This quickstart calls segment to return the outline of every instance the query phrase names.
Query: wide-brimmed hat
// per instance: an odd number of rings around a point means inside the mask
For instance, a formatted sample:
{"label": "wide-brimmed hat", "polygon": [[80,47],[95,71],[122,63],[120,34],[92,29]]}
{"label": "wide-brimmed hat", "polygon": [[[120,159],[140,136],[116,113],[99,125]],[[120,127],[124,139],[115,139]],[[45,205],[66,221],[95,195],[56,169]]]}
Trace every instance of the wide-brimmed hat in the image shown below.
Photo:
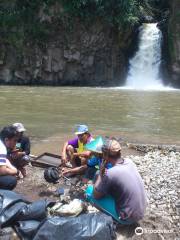
{"label": "wide-brimmed hat", "polygon": [[23,132],[27,130],[25,129],[23,124],[21,123],[15,123],[12,125],[16,128],[17,132]]}
{"label": "wide-brimmed hat", "polygon": [[102,153],[102,147],[104,143],[104,139],[100,136],[97,137],[97,138],[89,143],[88,142],[85,146],[85,150],[86,149],[90,151],[92,151],[98,153]]}
{"label": "wide-brimmed hat", "polygon": [[75,131],[76,136],[77,135],[82,134],[88,132],[88,126],[86,125],[77,125]]}

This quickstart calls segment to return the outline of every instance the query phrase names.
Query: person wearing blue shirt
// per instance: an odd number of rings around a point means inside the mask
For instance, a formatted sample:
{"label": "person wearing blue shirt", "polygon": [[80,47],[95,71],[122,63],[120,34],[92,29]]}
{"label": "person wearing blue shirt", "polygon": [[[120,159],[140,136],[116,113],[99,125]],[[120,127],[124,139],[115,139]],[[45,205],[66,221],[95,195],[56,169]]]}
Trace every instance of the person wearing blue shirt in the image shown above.
{"label": "person wearing blue shirt", "polygon": [[[89,143],[85,145],[85,148],[90,151],[92,152],[92,156],[87,162],[87,168],[84,177],[83,182],[87,182],[88,180],[92,180],[94,181],[99,171],[102,161],[102,152],[101,148],[103,144],[104,139],[100,136],[99,135],[96,139]],[[105,168],[108,169],[112,167],[112,165],[113,164],[109,163],[107,164],[106,164]]]}

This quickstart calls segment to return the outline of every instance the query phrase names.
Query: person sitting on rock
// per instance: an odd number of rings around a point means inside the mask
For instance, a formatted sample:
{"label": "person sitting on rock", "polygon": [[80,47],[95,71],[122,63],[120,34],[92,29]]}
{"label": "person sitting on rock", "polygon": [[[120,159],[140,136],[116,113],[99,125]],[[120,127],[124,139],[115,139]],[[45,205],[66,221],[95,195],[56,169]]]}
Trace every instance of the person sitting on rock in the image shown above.
{"label": "person sitting on rock", "polygon": [[30,142],[29,137],[25,136],[24,133],[27,130],[23,127],[25,126],[21,123],[15,123],[12,125],[16,128],[17,134],[17,141],[16,145],[14,149],[9,151],[9,158],[12,164],[17,167],[17,168],[20,172],[20,176],[18,177],[22,178],[26,176],[26,169],[25,167],[28,163],[30,159],[29,155],[30,153]]}
{"label": "person sitting on rock", "polygon": [[62,160],[65,167],[68,163],[71,163],[72,167],[72,169],[63,168],[63,174],[66,175],[68,174],[69,175],[75,174],[82,173],[87,166],[86,164],[87,160],[90,156],[91,155],[91,151],[85,150],[84,145],[92,141],[93,139],[90,133],[89,132],[88,127],[85,125],[78,125],[76,131],[75,130],[75,135],[77,135],[77,137],[73,139],[66,142],[63,147],[62,154]]}
{"label": "person sitting on rock", "polygon": [[[101,165],[100,172],[94,185],[89,185],[86,190],[86,194],[87,200],[94,204],[98,208],[110,215],[117,221],[122,224],[132,224],[138,221],[143,218],[147,202],[146,197],[145,191],[142,179],[134,163],[129,159],[123,159],[121,156],[121,146],[116,140],[112,140],[108,139],[102,147],[103,161]],[[112,168],[105,170],[105,164],[110,163],[112,164]]]}
{"label": "person sitting on rock", "polygon": [[12,190],[16,187],[17,181],[16,174],[17,176],[18,171],[10,162],[7,158],[7,148],[10,149],[14,149],[15,146],[17,141],[17,133],[16,128],[13,127],[13,126],[9,126],[3,128],[0,133],[0,189]]}

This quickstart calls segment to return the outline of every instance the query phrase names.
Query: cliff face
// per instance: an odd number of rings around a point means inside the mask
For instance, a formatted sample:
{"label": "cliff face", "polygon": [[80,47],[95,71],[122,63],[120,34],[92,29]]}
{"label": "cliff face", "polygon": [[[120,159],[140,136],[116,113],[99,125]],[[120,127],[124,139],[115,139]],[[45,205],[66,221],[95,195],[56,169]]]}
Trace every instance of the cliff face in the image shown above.
{"label": "cliff face", "polygon": [[169,21],[168,30],[168,42],[169,46],[170,64],[170,76],[174,85],[178,87],[180,87],[180,1],[178,0],[170,0],[169,3],[171,7],[170,17]]}
{"label": "cliff face", "polygon": [[[127,30],[122,32],[115,30],[109,26],[104,26],[102,22],[97,22],[88,27],[84,25],[78,21],[73,23],[73,27],[71,31],[67,32],[62,24],[58,24],[54,31],[52,23],[52,33],[46,44],[42,47],[37,44],[29,43],[24,44],[20,51],[9,45],[0,44],[0,84],[31,84],[54,85],[109,86],[118,85],[124,81],[127,70],[127,55],[126,53],[132,41],[132,31]],[[46,16],[41,16],[43,20]]]}

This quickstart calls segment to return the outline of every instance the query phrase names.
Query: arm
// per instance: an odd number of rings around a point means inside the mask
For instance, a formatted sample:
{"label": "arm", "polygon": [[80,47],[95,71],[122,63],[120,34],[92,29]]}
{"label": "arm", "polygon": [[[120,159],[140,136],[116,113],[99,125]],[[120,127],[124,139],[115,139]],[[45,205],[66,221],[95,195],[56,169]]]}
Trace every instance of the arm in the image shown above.
{"label": "arm", "polygon": [[[76,139],[72,139],[66,142],[65,143],[62,150],[62,159],[65,164],[67,161],[67,149],[69,151],[71,152],[71,149],[69,150],[68,149],[69,144],[72,148],[73,149],[78,147],[78,138],[74,138]],[[72,151],[72,155],[73,153],[75,151]]]}
{"label": "arm", "polygon": [[91,156],[91,151],[84,151],[80,153],[74,153],[74,156],[76,156],[88,158]]}
{"label": "arm", "polygon": [[30,141],[28,137],[27,136],[26,142],[25,142],[23,147],[23,151],[25,154],[23,155],[29,155],[30,153]]}
{"label": "arm", "polygon": [[17,149],[15,150],[14,150],[10,153],[9,158],[11,161],[18,159],[24,156],[25,155],[27,154],[24,152],[22,152]]}
{"label": "arm", "polygon": [[100,174],[98,176],[94,185],[94,189],[93,194],[95,199],[99,199],[103,197],[108,194],[110,186],[110,182],[109,180],[107,170],[105,173],[105,168],[104,166],[105,162],[102,162],[100,168]]}
{"label": "arm", "polygon": [[103,197],[105,194],[101,192],[98,192],[96,189],[97,186],[100,185],[101,181],[102,183],[102,179],[100,175],[98,175],[98,177],[94,185],[94,188],[93,195],[95,199],[99,199]]}
{"label": "arm", "polygon": [[87,167],[87,165],[83,165],[83,166],[72,168],[74,169],[67,169],[63,170],[63,175],[66,175],[67,173],[74,174],[78,174],[84,171]]}
{"label": "arm", "polygon": [[0,166],[0,175],[16,175],[18,171],[17,170],[9,161],[7,158],[6,163],[6,165],[4,165]]}
{"label": "arm", "polygon": [[68,144],[68,142],[66,142],[63,147],[62,152],[62,160],[65,164],[66,160],[66,151]]}

